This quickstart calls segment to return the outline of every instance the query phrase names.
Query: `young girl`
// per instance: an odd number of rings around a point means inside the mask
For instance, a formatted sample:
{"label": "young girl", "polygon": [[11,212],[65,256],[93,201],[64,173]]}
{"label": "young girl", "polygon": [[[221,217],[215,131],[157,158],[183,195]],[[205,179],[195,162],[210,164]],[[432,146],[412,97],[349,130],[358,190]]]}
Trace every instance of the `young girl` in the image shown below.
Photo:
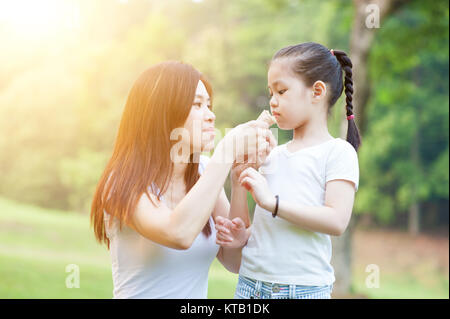
{"label": "young girl", "polygon": [[[217,243],[223,246],[236,248],[242,247],[242,260],[236,260],[239,278],[234,298],[330,298],[335,277],[331,263],[332,247],[330,236],[340,236],[345,230],[349,222],[359,181],[359,172],[357,152],[360,142],[358,130],[354,122],[352,99],[352,64],[345,52],[329,50],[318,43],[303,43],[284,48],[277,52],[271,61],[268,73],[268,85],[270,93],[270,109],[280,129],[294,131],[292,140],[273,149],[258,171],[251,167],[244,169],[233,186],[240,185],[233,193],[250,191],[256,203],[251,232],[246,228],[249,216],[243,216],[246,222],[241,220],[242,211],[247,212],[245,196],[241,195],[241,213],[230,214],[229,219],[220,217],[216,219]],[[346,112],[348,123],[347,141],[330,135],[327,128],[327,114],[340,96],[345,86]],[[342,69],[345,73],[345,81],[342,80]]]}

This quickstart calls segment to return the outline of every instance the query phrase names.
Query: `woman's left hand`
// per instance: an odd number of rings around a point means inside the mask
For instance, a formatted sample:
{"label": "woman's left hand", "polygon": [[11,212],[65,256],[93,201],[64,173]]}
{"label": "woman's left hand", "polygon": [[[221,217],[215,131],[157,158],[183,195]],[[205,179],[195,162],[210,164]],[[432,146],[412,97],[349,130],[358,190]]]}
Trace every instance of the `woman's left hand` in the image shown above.
{"label": "woman's left hand", "polygon": [[247,189],[251,193],[253,198],[258,205],[266,210],[273,211],[275,207],[275,198],[270,189],[265,178],[257,171],[253,168],[249,167],[242,172],[239,178],[239,183]]}

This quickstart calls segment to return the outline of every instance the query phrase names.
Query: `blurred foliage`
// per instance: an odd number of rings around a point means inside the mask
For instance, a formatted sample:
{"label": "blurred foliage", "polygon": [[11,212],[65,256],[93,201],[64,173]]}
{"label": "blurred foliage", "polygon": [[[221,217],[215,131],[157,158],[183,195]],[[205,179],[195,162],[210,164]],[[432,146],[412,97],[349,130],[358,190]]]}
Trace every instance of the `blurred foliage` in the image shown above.
{"label": "blurred foliage", "polygon": [[[309,41],[319,42],[328,47],[348,51],[353,14],[351,1],[250,0],[245,1],[207,0],[202,1],[178,0],[130,0],[126,3],[114,0],[80,1],[79,28],[58,28],[47,34],[37,34],[28,30],[19,36],[0,23],[1,48],[0,55],[2,62],[0,76],[0,195],[46,207],[88,212],[94,188],[111,153],[121,114],[129,89],[140,73],[153,63],[173,59],[191,63],[208,77],[213,85],[217,126],[224,133],[225,129],[254,118],[264,109],[268,109],[267,68],[273,53],[287,45]],[[421,203],[448,204],[448,1],[412,1],[382,23],[369,59],[372,93],[368,111],[368,129],[364,137],[360,155],[361,179],[354,212],[370,214],[382,222],[392,222],[398,214],[406,213],[412,199],[412,190],[416,188]],[[339,136],[339,125],[344,115],[344,101],[342,97],[336,104],[329,120],[329,128],[332,135]],[[290,139],[290,132],[278,130],[279,145]],[[419,157],[412,157],[412,145],[418,145]]]}
{"label": "blurred foliage", "polygon": [[360,153],[361,187],[355,207],[355,211],[374,214],[381,222],[390,222],[400,215],[406,213],[415,200],[420,203],[424,214],[431,215],[430,204],[446,202],[440,209],[441,213],[433,216],[435,225],[442,221],[442,215],[447,215],[448,222],[449,174],[449,19],[449,5],[447,1],[438,1],[431,3],[420,1],[414,1],[402,8],[383,23],[372,49],[369,64],[372,85],[372,98],[368,106],[368,127]]}

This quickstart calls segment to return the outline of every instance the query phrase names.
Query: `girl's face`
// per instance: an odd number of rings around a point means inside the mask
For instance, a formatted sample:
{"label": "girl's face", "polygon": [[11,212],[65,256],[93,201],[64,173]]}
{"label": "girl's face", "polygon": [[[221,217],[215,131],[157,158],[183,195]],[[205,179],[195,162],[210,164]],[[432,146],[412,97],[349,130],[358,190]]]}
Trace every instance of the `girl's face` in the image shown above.
{"label": "girl's face", "polygon": [[214,148],[215,126],[215,116],[211,109],[210,97],[203,82],[200,80],[197,87],[194,100],[189,114],[185,122],[184,127],[189,133],[189,141],[191,152],[200,152],[209,151]]}
{"label": "girl's face", "polygon": [[270,109],[277,122],[279,128],[287,130],[296,128],[308,121],[312,114],[312,88],[307,88],[301,79],[295,75],[291,69],[291,61],[287,58],[272,60],[268,73],[268,84],[270,96]]}

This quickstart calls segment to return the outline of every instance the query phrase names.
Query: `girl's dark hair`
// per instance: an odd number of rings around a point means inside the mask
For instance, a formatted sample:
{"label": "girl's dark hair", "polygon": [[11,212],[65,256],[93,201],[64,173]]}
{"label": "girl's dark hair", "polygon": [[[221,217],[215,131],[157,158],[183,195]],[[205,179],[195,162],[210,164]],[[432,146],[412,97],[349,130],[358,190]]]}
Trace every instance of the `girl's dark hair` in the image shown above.
{"label": "girl's dark hair", "polygon": [[[347,117],[353,115],[352,95],[353,93],[352,68],[352,62],[345,52],[333,49],[334,55],[327,48],[320,44],[312,42],[303,43],[286,47],[280,50],[273,56],[272,61],[281,58],[289,58],[293,59],[292,70],[304,81],[307,86],[312,86],[316,81],[320,80],[328,84],[330,89],[328,113],[341,95],[345,85],[346,105],[346,113]],[[361,143],[360,135],[354,119],[352,118],[348,121],[347,140],[357,151]],[[344,83],[342,77],[342,69],[345,73],[345,78]]]}

